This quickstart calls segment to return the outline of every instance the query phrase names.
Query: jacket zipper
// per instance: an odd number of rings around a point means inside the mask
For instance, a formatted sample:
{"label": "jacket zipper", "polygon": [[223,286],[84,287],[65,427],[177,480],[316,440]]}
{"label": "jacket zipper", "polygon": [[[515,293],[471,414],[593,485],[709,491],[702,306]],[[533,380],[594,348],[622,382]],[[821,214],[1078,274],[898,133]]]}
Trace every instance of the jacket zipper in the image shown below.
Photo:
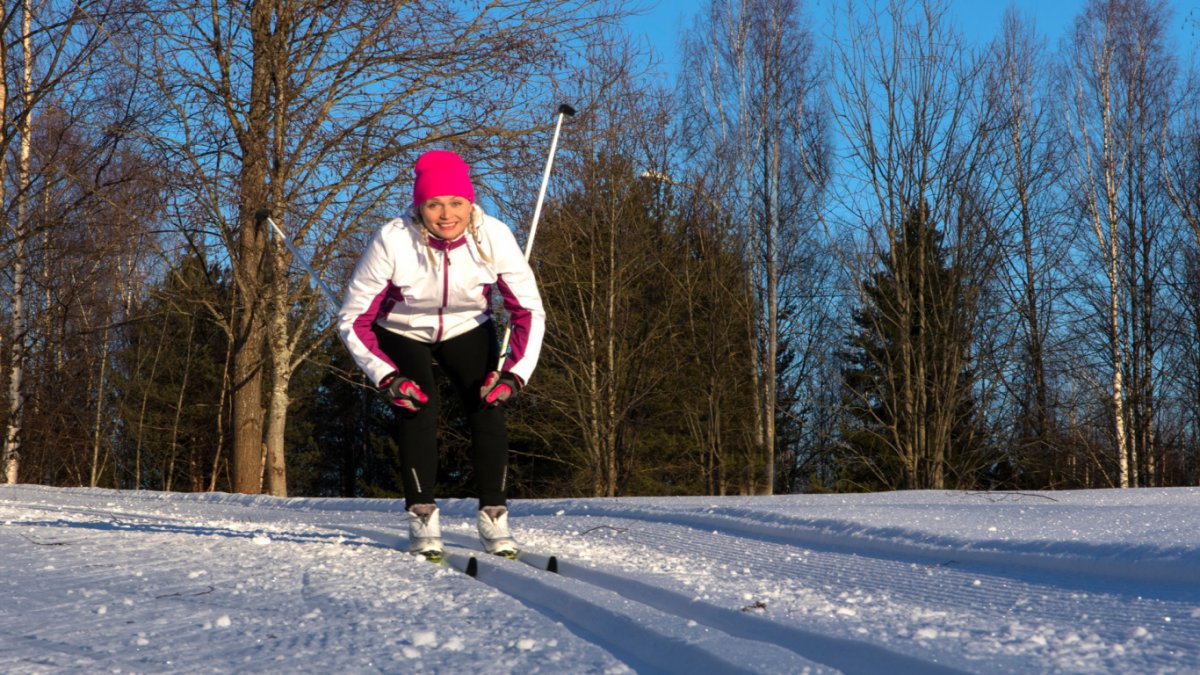
{"label": "jacket zipper", "polygon": [[444,311],[448,304],[449,274],[450,259],[449,257],[450,249],[443,249],[443,297],[442,302],[438,310],[438,327],[434,343],[440,342],[444,328]]}

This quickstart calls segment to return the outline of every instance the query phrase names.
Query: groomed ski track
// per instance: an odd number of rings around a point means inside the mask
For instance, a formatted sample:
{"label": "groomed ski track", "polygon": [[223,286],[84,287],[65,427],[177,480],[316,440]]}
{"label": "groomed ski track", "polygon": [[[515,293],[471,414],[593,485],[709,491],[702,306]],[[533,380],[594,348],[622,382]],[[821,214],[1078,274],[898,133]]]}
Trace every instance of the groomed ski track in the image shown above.
{"label": "groomed ski track", "polygon": [[[979,523],[915,528],[903,513],[920,508],[919,518],[953,518],[916,502],[852,501],[855,513],[878,507],[880,516],[854,519],[806,498],[567,500],[516,502],[511,522],[530,551],[559,556],[559,574],[480,553],[476,578],[408,556],[401,504],[385,500],[284,500],[236,495],[180,495],[4,486],[0,490],[0,548],[13,552],[5,592],[13,598],[0,629],[0,665],[5,672],[111,669],[139,671],[343,668],[358,672],[447,672],[467,668],[506,672],[785,673],[1117,672],[1134,658],[1132,671],[1185,672],[1200,669],[1194,635],[1200,634],[1199,547],[1193,542],[1148,544],[1004,537],[994,525],[983,538],[963,535]],[[951,507],[959,500],[998,512],[996,521],[1061,503],[1039,495],[938,493]],[[443,502],[443,529],[457,556],[474,547],[473,503]],[[72,593],[35,588],[12,564],[28,564],[30,553],[53,559],[39,571],[77,585]],[[152,624],[147,630],[107,633],[122,608],[132,607],[126,625]],[[127,547],[141,548],[133,570],[114,562]],[[1088,514],[1045,511],[1067,528]],[[105,599],[101,607],[73,607],[89,590]],[[228,660],[212,665],[203,655],[214,647],[226,650]]]}
{"label": "groomed ski track", "polygon": [[[811,654],[847,672],[875,672],[875,663],[892,663],[893,672],[946,673],[961,672],[860,642],[819,635],[795,628],[780,626],[746,612],[712,606],[676,592],[660,588],[620,575],[560,561],[557,574],[527,563],[490,556],[476,551],[479,570],[475,578],[558,622],[573,633],[613,654],[637,672],[767,673],[834,672],[804,657]],[[469,537],[462,534],[447,536],[448,556],[461,572],[461,558],[473,544]],[[389,547],[402,548],[406,540],[386,532],[347,528],[354,533]]]}

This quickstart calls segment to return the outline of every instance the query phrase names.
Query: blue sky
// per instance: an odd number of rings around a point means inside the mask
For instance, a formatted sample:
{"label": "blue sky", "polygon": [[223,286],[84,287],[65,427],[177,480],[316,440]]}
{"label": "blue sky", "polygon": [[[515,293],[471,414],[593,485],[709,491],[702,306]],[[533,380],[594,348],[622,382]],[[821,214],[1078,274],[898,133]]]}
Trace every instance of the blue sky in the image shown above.
{"label": "blue sky", "polygon": [[[996,33],[1004,11],[1011,4],[1027,16],[1033,17],[1039,30],[1052,46],[1064,35],[1074,18],[1086,4],[1085,0],[950,0],[950,9],[955,22],[968,38],[981,44],[991,39]],[[707,0],[639,0],[638,4],[650,7],[646,14],[627,20],[627,26],[632,34],[644,36],[662,60],[664,68],[672,73],[681,31],[692,26],[693,19],[699,8],[707,5]],[[1184,28],[1184,20],[1189,17],[1200,23],[1200,0],[1170,0],[1169,5],[1175,10],[1174,21],[1178,27],[1174,34],[1180,53],[1194,51],[1194,43],[1200,39],[1200,31],[1190,25]],[[841,4],[844,0],[807,0],[805,4],[814,29],[820,32],[824,30],[831,3]]]}

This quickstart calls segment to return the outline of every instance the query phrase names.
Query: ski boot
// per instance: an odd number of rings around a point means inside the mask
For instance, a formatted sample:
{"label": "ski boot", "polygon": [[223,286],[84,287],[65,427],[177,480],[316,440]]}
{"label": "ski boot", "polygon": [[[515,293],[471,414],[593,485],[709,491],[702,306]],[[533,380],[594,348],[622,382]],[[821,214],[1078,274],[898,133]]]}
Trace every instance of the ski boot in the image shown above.
{"label": "ski boot", "polygon": [[415,504],[408,510],[409,522],[409,551],[414,554],[422,556],[431,561],[438,562],[442,561],[443,549],[439,519],[439,510],[435,504]]}
{"label": "ski boot", "polygon": [[515,560],[518,554],[518,547],[509,530],[508,523],[508,509],[503,506],[488,506],[480,509],[478,516],[478,529],[479,537],[484,549],[487,553]]}

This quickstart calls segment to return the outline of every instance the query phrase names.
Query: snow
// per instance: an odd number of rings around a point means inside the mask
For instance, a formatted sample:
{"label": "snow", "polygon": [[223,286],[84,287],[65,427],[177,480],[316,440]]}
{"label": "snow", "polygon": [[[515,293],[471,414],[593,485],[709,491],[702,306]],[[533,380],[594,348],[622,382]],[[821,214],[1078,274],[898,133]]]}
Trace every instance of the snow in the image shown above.
{"label": "snow", "polygon": [[[0,485],[0,672],[320,672],[675,673],[1200,672],[1200,488],[1015,493],[926,491],[847,495],[527,500],[510,503],[513,528],[529,551],[559,556],[558,576],[518,562],[482,557],[477,580],[405,554],[406,524],[399,500],[285,499],[243,495],[158,493]],[[446,539],[457,550],[474,546],[474,505],[468,500],[441,501]]]}

